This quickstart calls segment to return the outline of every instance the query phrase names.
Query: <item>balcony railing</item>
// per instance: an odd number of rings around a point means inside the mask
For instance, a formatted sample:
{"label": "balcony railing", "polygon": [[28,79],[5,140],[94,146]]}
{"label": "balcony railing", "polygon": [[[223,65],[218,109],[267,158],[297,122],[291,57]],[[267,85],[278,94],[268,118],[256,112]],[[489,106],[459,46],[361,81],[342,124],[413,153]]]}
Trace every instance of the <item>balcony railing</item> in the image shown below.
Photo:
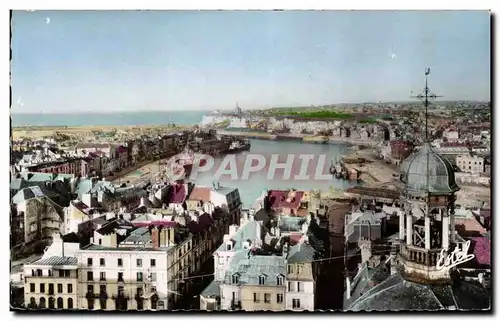
{"label": "balcony railing", "polygon": [[85,298],[86,297],[88,299],[94,299],[96,296],[94,292],[86,292]]}
{"label": "balcony railing", "polygon": [[406,260],[417,263],[422,264],[429,266],[436,266],[439,254],[441,250],[439,249],[432,249],[428,250],[410,245],[402,244],[400,253]]}

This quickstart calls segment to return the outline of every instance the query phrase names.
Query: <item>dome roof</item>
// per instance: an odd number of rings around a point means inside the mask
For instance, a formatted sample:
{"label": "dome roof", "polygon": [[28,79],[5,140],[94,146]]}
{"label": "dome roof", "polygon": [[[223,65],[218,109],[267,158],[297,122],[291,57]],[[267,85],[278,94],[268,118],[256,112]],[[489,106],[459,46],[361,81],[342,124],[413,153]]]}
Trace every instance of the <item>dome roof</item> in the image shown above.
{"label": "dome roof", "polygon": [[346,310],[357,311],[417,311],[458,309],[465,310],[479,310],[491,308],[491,297],[487,290],[478,285],[461,280],[457,280],[450,285],[428,285],[415,283],[404,279],[399,273],[389,276],[384,282],[383,282],[370,289],[350,305]]}
{"label": "dome roof", "polygon": [[448,160],[434,151],[428,143],[425,143],[419,151],[409,156],[401,165],[401,180],[406,186],[406,190],[411,193],[450,194],[459,190],[455,180],[454,169]]}

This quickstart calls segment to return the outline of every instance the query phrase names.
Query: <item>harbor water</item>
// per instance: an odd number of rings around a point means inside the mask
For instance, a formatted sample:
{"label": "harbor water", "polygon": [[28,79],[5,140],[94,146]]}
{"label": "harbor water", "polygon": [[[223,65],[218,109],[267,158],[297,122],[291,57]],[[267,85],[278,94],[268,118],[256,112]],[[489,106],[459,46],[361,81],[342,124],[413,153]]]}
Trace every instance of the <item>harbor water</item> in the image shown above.
{"label": "harbor water", "polygon": [[[333,160],[338,159],[349,152],[348,146],[340,144],[310,144],[294,141],[283,141],[259,140],[251,139],[251,151],[235,154],[237,171],[233,176],[228,174],[220,176],[217,181],[222,186],[238,188],[244,207],[250,207],[260,195],[264,189],[288,189],[292,188],[306,190],[317,189],[325,192],[333,189],[345,189],[356,186],[357,182],[338,179],[329,173],[329,168]],[[215,180],[214,176],[220,168],[229,170],[232,165],[228,160],[224,161],[224,155],[215,158],[215,163],[212,169],[205,172],[198,172],[195,183],[201,185],[211,187]],[[262,155],[266,160],[266,166],[261,170],[250,173],[248,179],[243,179],[243,169],[245,165],[245,161],[249,155]],[[272,155],[277,155],[278,163],[285,163],[290,154],[295,156],[289,177],[286,176],[283,169],[277,169],[273,177],[269,178],[269,165]],[[294,179],[301,171],[301,160],[298,155],[315,155],[307,168],[308,179]],[[330,179],[315,179],[321,162],[317,161],[320,155],[325,155],[325,160],[321,169],[322,174]],[[229,165],[220,167],[223,162]]]}

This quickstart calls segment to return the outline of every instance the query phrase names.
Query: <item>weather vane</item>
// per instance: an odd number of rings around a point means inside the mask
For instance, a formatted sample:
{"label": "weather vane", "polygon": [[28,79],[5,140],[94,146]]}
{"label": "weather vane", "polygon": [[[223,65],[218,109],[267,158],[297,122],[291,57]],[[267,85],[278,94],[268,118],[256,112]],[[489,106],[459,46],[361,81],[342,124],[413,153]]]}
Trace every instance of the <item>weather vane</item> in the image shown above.
{"label": "weather vane", "polygon": [[421,100],[424,101],[425,109],[425,142],[428,142],[429,138],[428,131],[428,108],[430,101],[443,96],[438,96],[431,92],[428,86],[428,77],[430,73],[430,68],[426,68],[425,73],[425,87],[424,92],[423,94],[419,94],[415,96],[411,96],[412,98],[416,98]]}

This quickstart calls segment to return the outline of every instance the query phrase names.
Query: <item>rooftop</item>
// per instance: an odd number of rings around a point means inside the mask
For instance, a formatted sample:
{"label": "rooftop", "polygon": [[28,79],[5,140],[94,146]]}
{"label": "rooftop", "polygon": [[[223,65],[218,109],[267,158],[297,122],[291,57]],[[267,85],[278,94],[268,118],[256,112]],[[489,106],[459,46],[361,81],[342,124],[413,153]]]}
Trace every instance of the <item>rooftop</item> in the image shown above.
{"label": "rooftop", "polygon": [[238,277],[238,283],[242,284],[259,285],[259,277],[264,276],[264,285],[275,286],[278,284],[277,278],[280,276],[284,278],[286,274],[286,268],[285,259],[281,256],[250,255],[248,257],[240,260],[235,264],[231,264],[226,274],[224,283],[231,284],[231,277],[236,274]]}
{"label": "rooftop", "polygon": [[75,257],[71,257],[63,256],[65,257],[57,256],[51,256],[51,257],[39,260],[30,264],[35,265],[39,265],[56,266],[73,265],[77,265],[77,258]]}

